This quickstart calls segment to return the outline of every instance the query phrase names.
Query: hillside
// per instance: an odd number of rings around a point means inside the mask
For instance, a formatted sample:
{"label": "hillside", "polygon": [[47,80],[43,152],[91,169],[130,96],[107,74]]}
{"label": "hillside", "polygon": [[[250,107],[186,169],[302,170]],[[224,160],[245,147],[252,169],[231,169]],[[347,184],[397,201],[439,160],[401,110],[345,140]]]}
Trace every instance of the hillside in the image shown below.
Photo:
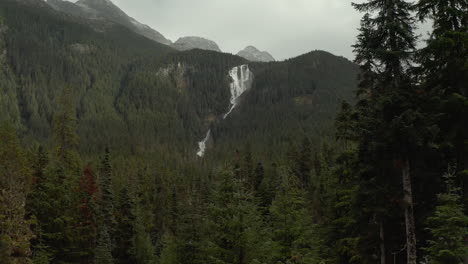
{"label": "hillside", "polygon": [[109,0],[81,0],[74,3],[64,0],[47,0],[47,3],[52,7],[58,11],[72,15],[72,16],[95,20],[106,20],[123,26],[131,30],[136,33],[155,41],[169,46],[172,42],[164,37],[161,33],[148,26],[141,23],[129,16]]}
{"label": "hillside", "polygon": [[[0,264],[343,264],[404,263],[459,264],[467,261],[468,213],[468,104],[467,91],[468,25],[466,0],[426,0],[414,5],[406,0],[368,0],[352,6],[363,15],[354,50],[357,59],[353,62],[325,51],[316,50],[284,61],[253,62],[263,55],[251,48],[253,57],[221,53],[215,43],[197,38],[188,38],[189,50],[182,51],[161,43],[130,26],[148,29],[129,17],[109,0],[81,0],[76,4],[55,0],[0,0]],[[237,25],[253,5],[248,1],[216,1],[217,5],[200,5],[217,14],[223,6]],[[281,30],[292,33],[285,20],[267,21],[269,30],[257,30],[257,25],[250,23],[255,34],[263,34],[266,41]],[[433,21],[433,30],[424,47],[417,48],[416,22]],[[168,1],[157,2],[161,5],[170,4],[177,8],[169,13],[195,19],[199,12],[180,12],[187,6]],[[312,17],[318,21],[330,21],[328,0],[318,0],[312,4],[328,18]],[[235,37],[230,17],[220,16],[220,22],[212,25]],[[264,4],[261,13],[284,11],[283,6]],[[136,8],[147,8],[142,1],[135,1]],[[248,37],[246,27],[238,27]]]}
{"label": "hillside", "polygon": [[[16,100],[5,100],[8,116],[1,118],[16,120],[28,137],[37,140],[50,140],[51,128],[59,99],[65,89],[70,93],[77,119],[82,149],[90,152],[101,149],[106,145],[115,146],[124,151],[140,152],[153,151],[159,148],[170,148],[187,156],[196,152],[196,143],[204,134],[206,129],[216,122],[229,106],[229,71],[232,67],[249,63],[240,57],[215,52],[196,50],[179,53],[168,47],[141,37],[122,26],[85,20],[76,20],[46,7],[32,9],[6,0],[0,5],[7,29],[3,34],[6,48],[6,62],[11,70],[6,73],[15,81],[16,89],[9,88],[8,95]],[[289,120],[284,126],[300,121],[305,121],[299,133],[313,133],[331,126],[333,116],[341,100],[350,98],[355,86],[354,80],[348,76],[357,74],[355,66],[333,55],[320,52],[315,52],[284,62],[251,65],[255,77],[252,90],[247,94],[244,102],[230,119],[216,125],[215,138],[219,146],[237,144],[235,135],[241,132],[250,139],[275,125],[268,116],[272,113],[283,112],[278,116]],[[281,137],[283,132],[277,125],[273,136]],[[342,70],[338,79],[335,73],[337,64]],[[243,116],[251,116],[256,112],[257,120]],[[291,82],[291,76],[297,81]],[[129,142],[122,146],[121,142]]]}

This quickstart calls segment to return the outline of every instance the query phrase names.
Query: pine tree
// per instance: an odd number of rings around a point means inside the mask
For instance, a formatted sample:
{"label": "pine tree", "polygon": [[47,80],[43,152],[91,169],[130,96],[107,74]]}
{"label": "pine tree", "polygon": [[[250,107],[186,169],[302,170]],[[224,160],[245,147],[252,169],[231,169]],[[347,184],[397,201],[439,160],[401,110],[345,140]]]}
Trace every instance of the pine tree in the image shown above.
{"label": "pine tree", "polygon": [[110,162],[110,154],[109,149],[106,148],[104,157],[101,162],[99,177],[99,187],[100,191],[99,210],[99,215],[98,228],[105,228],[107,230],[107,234],[110,238],[111,242],[110,246],[112,252],[114,245],[114,241],[113,236],[115,229],[116,223],[114,215],[114,196],[112,180],[112,168]]}
{"label": "pine tree", "polygon": [[[362,108],[359,127],[365,134],[360,136],[360,152],[378,160],[381,164],[373,162],[369,166],[376,166],[378,177],[385,181],[386,176],[381,172],[391,167],[392,163],[397,164],[396,169],[400,172],[403,189],[403,196],[406,230],[407,264],[416,264],[417,259],[416,248],[416,236],[411,169],[412,155],[422,140],[417,125],[424,119],[411,99],[415,96],[413,82],[410,72],[416,40],[414,33],[415,21],[412,16],[413,5],[405,0],[374,0],[359,4],[352,4],[358,11],[366,13],[362,20],[361,32],[355,45],[356,61],[364,69],[361,78],[361,90],[366,98],[357,105]],[[396,185],[389,181],[389,185]]]}
{"label": "pine tree", "polygon": [[136,217],[134,212],[135,208],[135,205],[130,196],[127,187],[124,187],[119,193],[117,198],[117,202],[115,212],[116,212],[115,216],[117,224],[115,234],[115,239],[116,245],[114,250],[114,254],[116,262],[121,264],[130,263],[135,263],[135,252],[134,239],[136,235],[135,226]]}
{"label": "pine tree", "polygon": [[57,162],[66,169],[76,170],[80,169],[79,159],[76,150],[78,145],[79,139],[76,133],[76,121],[74,105],[72,99],[72,91],[70,87],[65,87],[58,99],[58,109],[54,116],[53,126],[53,130],[55,150],[55,157],[57,158]]}
{"label": "pine tree", "polygon": [[302,141],[299,152],[295,155],[294,159],[295,165],[295,173],[303,186],[308,187],[310,183],[311,172],[312,168],[312,154],[311,143],[310,141],[306,136]]}
{"label": "pine tree", "polygon": [[282,168],[281,172],[282,180],[281,186],[270,208],[271,220],[274,245],[274,253],[275,261],[282,263],[316,263],[317,257],[314,251],[314,225],[311,217],[311,213],[307,207],[306,193],[303,188],[300,180],[290,171],[286,168]]}
{"label": "pine tree", "polygon": [[265,177],[265,170],[263,164],[259,162],[256,167],[254,173],[254,181],[253,190],[256,192],[258,192],[263,181],[264,181]]}
{"label": "pine tree", "polygon": [[466,236],[468,236],[468,216],[464,213],[463,206],[461,201],[460,188],[455,187],[455,175],[450,171],[443,176],[446,180],[447,192],[438,195],[438,204],[432,216],[427,219],[427,228],[432,235],[432,239],[428,241],[429,245],[425,250],[427,254],[429,264],[462,264],[468,252],[468,248],[464,241]]}
{"label": "pine tree", "polygon": [[35,182],[32,193],[28,198],[28,214],[33,222],[34,232],[36,236],[32,245],[35,263],[46,263],[50,260],[56,262],[77,262],[83,258],[83,241],[81,237],[80,193],[75,190],[79,190],[79,180],[82,176],[80,155],[76,151],[76,138],[75,127],[70,108],[73,104],[67,104],[65,100],[60,103],[59,110],[54,119],[54,151],[47,165],[47,155],[40,150],[35,158],[34,170]]}
{"label": "pine tree", "polygon": [[112,264],[114,263],[112,255],[112,244],[111,239],[108,233],[107,227],[105,225],[99,227],[95,252],[94,261],[96,263],[108,264]]}
{"label": "pine tree", "polygon": [[[422,65],[419,69],[422,81],[422,88],[426,94],[427,101],[425,111],[432,116],[437,117],[434,122],[439,129],[438,145],[448,150],[451,159],[455,161],[459,169],[468,171],[468,137],[466,133],[468,125],[465,120],[468,113],[468,89],[466,83],[468,83],[468,67],[466,67],[466,61],[468,57],[468,3],[464,0],[453,0],[449,1],[439,0],[420,0],[417,5],[419,17],[421,21],[429,20],[433,22],[434,30],[427,41],[427,46],[418,52],[418,62]],[[460,174],[459,176],[464,182],[463,186],[468,186],[468,178]],[[468,202],[468,195],[463,198]],[[463,193],[468,193],[466,188]]]}
{"label": "pine tree", "polygon": [[26,220],[26,213],[25,208],[26,196],[30,188],[31,172],[27,165],[27,161],[22,149],[20,147],[19,141],[13,128],[7,125],[2,125],[0,128],[0,223],[0,255],[6,263],[23,264],[30,263],[30,258],[31,254],[30,247],[30,241],[32,234],[28,223]]}
{"label": "pine tree", "polygon": [[209,209],[209,218],[207,227],[209,231],[206,243],[206,253],[208,257],[207,263],[238,263],[240,264],[256,262],[267,262],[271,257],[268,250],[271,246],[268,233],[264,225],[254,198],[250,190],[246,183],[234,177],[233,173],[227,172],[223,172],[219,183],[214,191]]}
{"label": "pine tree", "polygon": [[134,243],[136,263],[139,264],[157,264],[156,248],[146,227],[145,219],[143,209],[137,206],[136,210],[135,231]]}
{"label": "pine tree", "polygon": [[93,259],[93,253],[96,245],[97,219],[97,195],[98,189],[96,176],[89,165],[84,170],[83,175],[80,179],[78,193],[79,191],[79,225],[76,227],[79,232],[79,246],[82,263],[91,263]]}
{"label": "pine tree", "polygon": [[162,241],[163,247],[160,258],[159,263],[162,264],[175,264],[180,263],[179,259],[178,250],[178,245],[175,236],[174,236],[170,234],[167,234],[163,236]]}

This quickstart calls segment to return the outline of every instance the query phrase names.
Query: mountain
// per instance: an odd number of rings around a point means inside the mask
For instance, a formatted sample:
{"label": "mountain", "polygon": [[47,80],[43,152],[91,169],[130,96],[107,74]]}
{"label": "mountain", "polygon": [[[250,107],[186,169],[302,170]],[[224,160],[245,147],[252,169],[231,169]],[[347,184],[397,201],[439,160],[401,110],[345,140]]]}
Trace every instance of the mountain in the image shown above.
{"label": "mountain", "polygon": [[299,143],[298,140],[306,136],[316,143],[322,142],[327,138],[333,139],[335,118],[343,101],[353,102],[357,83],[357,76],[359,69],[355,64],[344,58],[322,51],[315,51],[281,62],[267,63],[250,63],[249,67],[253,75],[252,87],[242,95],[236,109],[224,120],[211,128],[212,148],[207,150],[206,157],[223,157],[223,153],[231,153],[240,146],[248,143],[254,153],[259,156],[275,157],[278,153],[284,153],[289,151],[291,147]]}
{"label": "mountain", "polygon": [[133,18],[129,16],[115,5],[109,0],[80,0],[76,3],[60,0],[47,0],[47,3],[52,7],[58,11],[70,14],[71,15],[94,20],[107,20],[124,26],[137,33],[150,39],[166,45],[170,45],[171,41],[165,38],[162,34],[148,26],[140,23]]}
{"label": "mountain", "polygon": [[[265,64],[250,62],[238,56],[206,50],[197,49],[180,52],[169,47],[150,40],[119,24],[111,24],[98,31],[95,26],[56,12],[47,7],[34,8],[18,5],[13,1],[7,0],[0,3],[1,15],[8,29],[3,40],[5,49],[3,75],[0,84],[7,91],[0,100],[0,120],[14,120],[24,133],[25,137],[35,141],[48,142],[51,138],[54,117],[57,113],[60,100],[64,93],[72,97],[72,106],[77,119],[77,130],[81,140],[80,149],[86,153],[93,153],[109,145],[116,151],[135,153],[150,153],[163,150],[192,159],[196,159],[197,143],[205,138],[208,130],[213,130],[206,151],[206,160],[230,154],[240,145],[250,141],[255,152],[263,152],[267,149],[282,149],[299,135],[308,134],[313,138],[332,132],[333,118],[342,100],[351,100],[356,84],[357,67],[347,60],[325,52],[317,51],[286,61]],[[236,75],[246,84],[234,98],[232,90]],[[241,70],[234,74],[234,68],[247,64]]]}
{"label": "mountain", "polygon": [[253,46],[247,46],[246,48],[238,52],[237,55],[242,57],[250,61],[255,62],[270,62],[275,61],[274,57],[272,55],[265,51],[261,51],[256,48]]}
{"label": "mountain", "polygon": [[178,39],[172,46],[174,48],[181,51],[189,50],[194,49],[210,50],[212,51],[221,52],[220,48],[218,46],[214,41],[199,37],[193,36],[189,36],[187,37],[183,37]]}

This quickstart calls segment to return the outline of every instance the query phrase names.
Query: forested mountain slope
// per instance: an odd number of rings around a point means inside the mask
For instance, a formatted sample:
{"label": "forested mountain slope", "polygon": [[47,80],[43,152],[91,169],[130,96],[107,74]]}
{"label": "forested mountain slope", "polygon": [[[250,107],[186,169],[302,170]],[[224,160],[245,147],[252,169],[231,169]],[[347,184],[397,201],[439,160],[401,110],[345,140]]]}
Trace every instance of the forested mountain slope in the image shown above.
{"label": "forested mountain slope", "polygon": [[47,0],[47,4],[57,10],[71,15],[77,17],[96,20],[106,20],[123,26],[139,34],[157,42],[167,45],[171,45],[171,41],[165,38],[162,34],[148,26],[140,23],[133,18],[129,16],[110,1],[108,0],[81,0],[74,3],[62,0]]}
{"label": "forested mountain slope", "polygon": [[[466,0],[420,0],[416,5],[404,0],[368,0],[353,6],[363,14],[355,48],[357,66],[347,60],[322,51],[315,51],[283,62],[253,63],[235,55],[197,49],[181,52],[146,38],[121,25],[105,20],[89,20],[57,12],[41,0],[0,0],[0,264],[39,264],[232,264],[345,264],[404,263],[459,264],[467,261],[468,212],[468,104],[467,91],[468,25]],[[422,49],[416,49],[415,21],[431,18],[434,30]]]}
{"label": "forested mountain slope", "polygon": [[[6,0],[0,4],[4,24],[2,32],[5,52],[3,60],[5,77],[2,81],[8,91],[4,96],[13,100],[2,100],[2,107],[9,110],[2,113],[2,119],[15,120],[29,138],[40,141],[49,140],[54,117],[59,107],[61,97],[67,97],[77,119],[82,150],[90,152],[102,149],[107,144],[123,151],[140,152],[153,151],[159,148],[170,148],[189,157],[196,153],[196,143],[210,126],[215,127],[215,140],[220,149],[235,146],[241,139],[256,140],[272,134],[274,140],[293,134],[328,132],[341,99],[350,99],[355,86],[356,66],[344,59],[322,52],[315,52],[283,62],[250,64],[254,75],[253,86],[239,107],[227,121],[220,117],[228,110],[230,94],[229,85],[232,81],[228,74],[229,70],[235,66],[250,63],[240,57],[215,52],[196,50],[180,52],[140,36],[120,25],[69,17],[44,6],[31,8],[31,4],[20,4],[16,1]],[[292,126],[295,132],[287,132],[284,128]],[[287,144],[287,138],[281,142]]]}
{"label": "forested mountain slope", "polygon": [[247,142],[255,149],[271,158],[274,153],[287,151],[292,145],[296,145],[304,137],[308,137],[316,143],[321,142],[325,138],[333,138],[333,126],[336,115],[343,100],[351,102],[353,101],[357,83],[358,67],[347,59],[338,57],[324,51],[315,51],[298,57],[281,62],[271,63],[252,63],[250,67],[254,75],[252,88],[243,95],[240,106],[229,117],[213,130],[213,136],[219,155],[223,152],[235,151],[237,146],[241,146]]}

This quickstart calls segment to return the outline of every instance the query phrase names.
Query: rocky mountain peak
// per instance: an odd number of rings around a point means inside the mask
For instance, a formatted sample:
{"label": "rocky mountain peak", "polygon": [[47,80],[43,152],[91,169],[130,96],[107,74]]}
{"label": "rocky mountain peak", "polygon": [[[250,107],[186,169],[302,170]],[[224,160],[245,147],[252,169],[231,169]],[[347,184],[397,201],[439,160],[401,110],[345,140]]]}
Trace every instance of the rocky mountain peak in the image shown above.
{"label": "rocky mountain peak", "polygon": [[261,51],[256,48],[257,47],[251,46],[247,46],[246,48],[240,51],[239,51],[237,55],[246,59],[250,61],[259,62],[268,62],[275,61],[274,57],[269,53],[265,51]]}
{"label": "rocky mountain peak", "polygon": [[172,46],[174,48],[182,51],[194,49],[200,49],[221,52],[220,48],[219,47],[214,41],[210,40],[200,37],[193,36],[189,36],[187,37],[182,37],[177,40]]}
{"label": "rocky mountain peak", "polygon": [[47,3],[55,9],[61,12],[67,13],[74,16],[82,17],[88,19],[104,19],[126,27],[136,33],[163,44],[170,45],[172,42],[164,37],[162,34],[148,26],[141,23],[129,16],[118,7],[110,0],[80,0],[75,3],[68,2],[63,0],[48,0]]}

